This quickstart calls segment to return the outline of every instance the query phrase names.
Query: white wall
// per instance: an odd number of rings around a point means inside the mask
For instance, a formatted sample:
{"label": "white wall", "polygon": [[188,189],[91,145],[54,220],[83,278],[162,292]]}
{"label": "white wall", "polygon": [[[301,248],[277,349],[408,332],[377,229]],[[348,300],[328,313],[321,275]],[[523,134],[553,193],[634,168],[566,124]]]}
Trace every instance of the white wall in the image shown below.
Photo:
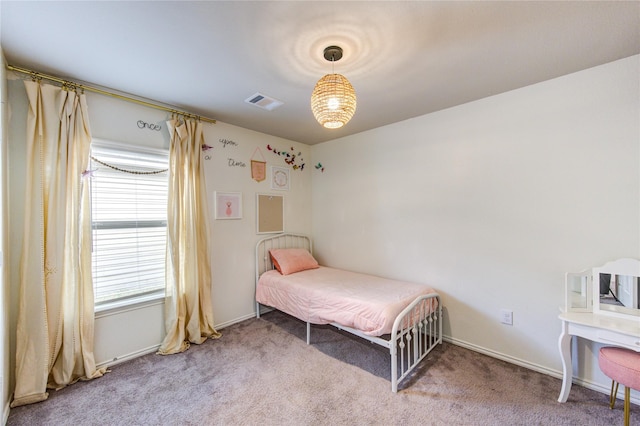
{"label": "white wall", "polygon": [[[640,257],[640,124],[639,55],[570,75],[312,147],[314,164],[321,162],[326,171],[313,171],[313,231],[316,255],[323,264],[429,284],[441,293],[446,312],[445,333],[451,341],[557,376],[562,368],[557,347],[560,327],[558,307],[563,304],[564,272],[586,269],[620,257]],[[580,378],[609,386],[593,362],[593,346],[581,344],[578,349],[581,365]],[[513,326],[500,324],[500,309],[513,309]]]}
{"label": "white wall", "polygon": [[[268,180],[258,183],[251,179],[250,161],[257,147],[267,161],[267,171],[272,166],[287,166],[283,158],[275,155],[267,150],[267,143],[284,151],[292,148],[304,158],[309,156],[310,150],[308,146],[218,122],[218,124],[204,124],[206,143],[214,148],[205,153],[211,158],[206,161],[206,183],[209,196],[212,230],[212,288],[214,320],[217,328],[254,316],[254,247],[261,235],[256,234],[255,193],[277,193],[285,196],[285,225],[287,231],[310,234],[311,230],[311,171],[308,167],[303,171],[291,170],[291,189],[287,191],[272,191]],[[111,364],[155,350],[164,336],[164,306],[161,300],[130,309],[102,312],[96,314],[95,343],[95,357],[98,365]],[[87,93],[92,135],[97,138],[156,148],[167,148],[169,139],[165,121],[169,116],[165,112],[97,94]],[[22,82],[12,77],[9,82],[9,102],[15,112],[10,122],[9,152],[11,185],[10,191],[11,211],[11,288],[14,295],[18,292],[18,269],[21,246],[22,213],[23,209],[26,112],[26,99]],[[243,193],[243,218],[239,220],[213,220],[213,192],[217,190]],[[15,295],[11,302],[11,329],[14,334],[18,302]],[[162,126],[161,132],[138,127],[138,120]],[[229,158],[245,163],[247,167],[229,166]],[[236,145],[219,143],[220,139],[232,140]],[[12,342],[11,354],[15,354],[15,342]],[[256,152],[254,159],[261,159]]]}

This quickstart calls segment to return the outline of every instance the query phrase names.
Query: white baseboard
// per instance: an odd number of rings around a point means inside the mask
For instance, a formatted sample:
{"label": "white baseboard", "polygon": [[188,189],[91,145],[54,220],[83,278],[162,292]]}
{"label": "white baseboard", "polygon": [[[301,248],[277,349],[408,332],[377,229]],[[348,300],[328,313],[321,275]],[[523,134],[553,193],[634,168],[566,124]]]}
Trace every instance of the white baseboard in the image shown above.
{"label": "white baseboard", "polygon": [[[449,343],[498,359],[544,374],[561,379],[563,375],[562,371],[553,369],[521,359],[495,351],[448,336],[443,336],[443,340]],[[610,386],[605,386],[595,382],[573,376],[573,383],[609,396],[611,390]],[[631,402],[640,405],[640,397],[636,397],[632,393],[631,398]],[[624,392],[618,391],[618,399],[623,399]],[[557,393],[560,394],[560,386]]]}
{"label": "white baseboard", "polygon": [[552,369],[524,360],[517,358],[470,343],[454,338],[447,336],[443,336],[443,340],[449,343],[469,349],[489,356],[495,358],[539,372],[548,375],[558,378],[562,378],[562,371]]}
{"label": "white baseboard", "polygon": [[97,368],[110,367],[139,357],[147,354],[156,352],[159,348],[161,344],[158,344],[123,355],[115,357],[110,360],[102,362],[96,365]]}
{"label": "white baseboard", "polygon": [[[96,365],[97,368],[110,367],[148,354],[156,352],[162,344],[158,344],[135,351],[128,354],[121,355],[107,361],[104,361]],[[232,325],[246,320],[255,317],[255,313],[251,313],[246,315],[224,323],[218,324],[214,326],[218,331]]]}
{"label": "white baseboard", "polygon": [[219,324],[215,325],[216,330],[224,329],[225,328],[234,324],[256,317],[255,313],[251,313],[241,317]]}
{"label": "white baseboard", "polygon": [[2,424],[5,425],[7,424],[8,419],[10,411],[10,401],[6,401],[3,411],[3,419]]}

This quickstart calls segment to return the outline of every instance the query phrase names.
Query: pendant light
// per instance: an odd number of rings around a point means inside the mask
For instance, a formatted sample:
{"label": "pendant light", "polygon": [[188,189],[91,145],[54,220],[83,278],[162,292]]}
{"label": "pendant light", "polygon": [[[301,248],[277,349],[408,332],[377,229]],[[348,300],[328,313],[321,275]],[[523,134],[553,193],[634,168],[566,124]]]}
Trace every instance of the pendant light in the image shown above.
{"label": "pendant light", "polygon": [[323,127],[331,129],[339,128],[346,124],[354,115],[356,108],[356,97],[355,90],[346,77],[333,73],[333,63],[341,59],[343,51],[339,46],[330,46],[324,49],[324,58],[332,63],[332,73],[324,76],[317,82],[311,96],[311,107],[313,114],[316,119]]}

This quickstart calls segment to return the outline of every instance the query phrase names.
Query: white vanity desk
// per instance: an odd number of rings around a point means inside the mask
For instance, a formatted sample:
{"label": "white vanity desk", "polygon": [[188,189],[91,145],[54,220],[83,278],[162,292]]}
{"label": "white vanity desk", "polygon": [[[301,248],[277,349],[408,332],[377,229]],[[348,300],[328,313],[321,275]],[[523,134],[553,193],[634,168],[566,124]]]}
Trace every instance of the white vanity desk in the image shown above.
{"label": "white vanity desk", "polygon": [[573,369],[571,350],[572,337],[576,336],[607,345],[622,347],[640,352],[640,261],[633,259],[620,259],[590,270],[577,273],[567,273],[565,278],[565,305],[559,317],[562,323],[562,329],[559,340],[559,348],[563,369],[563,380],[558,402],[566,402],[572,385]]}
{"label": "white vanity desk", "polygon": [[562,322],[562,330],[559,340],[559,347],[562,360],[563,372],[563,381],[558,402],[566,402],[572,385],[573,369],[571,351],[571,342],[573,336],[581,337],[592,341],[614,346],[624,347],[635,351],[640,352],[640,318],[628,319],[590,312],[562,312],[559,317]]}

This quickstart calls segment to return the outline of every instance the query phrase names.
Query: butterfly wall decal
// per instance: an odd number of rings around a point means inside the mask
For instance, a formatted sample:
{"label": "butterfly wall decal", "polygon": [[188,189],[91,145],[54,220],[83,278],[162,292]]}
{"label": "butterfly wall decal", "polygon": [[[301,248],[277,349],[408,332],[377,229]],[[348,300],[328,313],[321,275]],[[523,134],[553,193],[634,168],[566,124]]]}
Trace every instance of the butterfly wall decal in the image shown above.
{"label": "butterfly wall decal", "polygon": [[304,170],[304,166],[305,164],[300,151],[296,155],[295,152],[294,147],[290,147],[290,151],[280,150],[267,144],[267,150],[270,151],[276,155],[283,157],[286,164],[291,165],[294,170]]}

